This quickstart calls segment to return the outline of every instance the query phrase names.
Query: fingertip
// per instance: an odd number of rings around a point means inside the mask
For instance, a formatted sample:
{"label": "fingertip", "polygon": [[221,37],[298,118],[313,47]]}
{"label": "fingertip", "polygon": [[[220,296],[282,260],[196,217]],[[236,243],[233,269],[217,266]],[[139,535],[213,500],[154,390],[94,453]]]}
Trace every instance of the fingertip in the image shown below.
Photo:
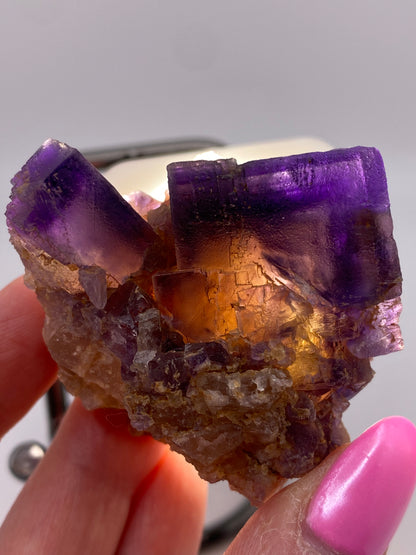
{"label": "fingertip", "polygon": [[42,337],[42,330],[44,318],[44,312],[34,293],[25,286],[22,278],[18,278],[0,291],[0,405],[2,409],[0,424],[0,437],[27,412],[40,396],[44,394],[56,379],[57,368],[48,351]]}
{"label": "fingertip", "polygon": [[386,550],[404,514],[413,493],[416,482],[416,429],[412,422],[402,417],[394,416],[382,420],[376,423],[350,444],[325,476],[313,496],[307,513],[306,524],[313,535],[325,545],[337,551],[355,554],[382,555]]}
{"label": "fingertip", "polygon": [[256,511],[239,533],[226,552],[226,555],[273,555],[277,553],[284,555],[299,555],[306,553],[313,555],[324,555],[325,551],[314,547],[304,533],[305,529],[304,523],[307,506],[311,497],[326,473],[343,451],[344,447],[340,447],[332,453],[316,468],[295,482],[287,486],[274,495]]}

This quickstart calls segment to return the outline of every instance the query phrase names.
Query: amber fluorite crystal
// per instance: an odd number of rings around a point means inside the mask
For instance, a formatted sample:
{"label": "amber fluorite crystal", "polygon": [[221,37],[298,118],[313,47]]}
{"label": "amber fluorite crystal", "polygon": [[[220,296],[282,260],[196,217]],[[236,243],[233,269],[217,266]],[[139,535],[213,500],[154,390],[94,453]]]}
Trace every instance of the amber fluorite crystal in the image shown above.
{"label": "amber fluorite crystal", "polygon": [[394,239],[383,162],[377,149],[361,147],[262,160],[239,165],[233,160],[184,162],[168,165],[170,199],[158,206],[144,194],[131,195],[131,205],[74,148],[48,139],[15,177],[7,217],[12,240],[26,267],[26,282],[35,289],[46,311],[44,338],[60,369],[60,377],[70,391],[81,397],[87,407],[125,407],[135,430],[150,434],[184,455],[208,481],[227,479],[231,486],[258,504],[272,494],[284,479],[307,473],[347,437],[340,419],[350,400],[373,376],[369,358],[402,348],[399,326],[401,273]]}

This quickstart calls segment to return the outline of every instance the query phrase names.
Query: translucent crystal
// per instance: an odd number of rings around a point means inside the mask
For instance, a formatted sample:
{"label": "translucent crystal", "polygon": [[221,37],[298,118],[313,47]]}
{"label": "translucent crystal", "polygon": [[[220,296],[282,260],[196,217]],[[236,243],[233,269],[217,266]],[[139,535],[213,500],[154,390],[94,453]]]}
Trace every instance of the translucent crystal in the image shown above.
{"label": "translucent crystal", "polygon": [[15,176],[7,217],[12,240],[25,265],[27,283],[35,289],[46,310],[45,339],[60,368],[61,380],[91,408],[105,406],[125,407],[134,428],[170,444],[196,466],[202,476],[210,481],[225,480],[257,504],[272,494],[285,478],[305,474],[348,437],[340,419],[351,398],[373,377],[369,358],[402,348],[398,318],[400,314],[401,273],[394,239],[383,162],[376,149],[362,147],[255,161],[238,166],[234,159],[175,163],[168,167],[170,200],[160,203],[139,192],[128,197],[129,204],[75,149],[49,139]]}

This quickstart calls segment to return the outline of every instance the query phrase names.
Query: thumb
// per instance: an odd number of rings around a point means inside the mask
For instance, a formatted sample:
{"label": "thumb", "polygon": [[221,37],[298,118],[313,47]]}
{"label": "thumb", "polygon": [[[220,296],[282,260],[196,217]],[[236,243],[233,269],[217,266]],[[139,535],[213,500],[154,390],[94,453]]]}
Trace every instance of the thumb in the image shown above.
{"label": "thumb", "polygon": [[331,455],[316,469],[270,498],[250,519],[228,549],[225,555],[265,555],[278,553],[284,555],[318,555],[339,553],[353,555],[383,555],[403,516],[416,484],[416,427],[403,417],[390,417],[380,421],[367,430],[347,447],[340,448]]}

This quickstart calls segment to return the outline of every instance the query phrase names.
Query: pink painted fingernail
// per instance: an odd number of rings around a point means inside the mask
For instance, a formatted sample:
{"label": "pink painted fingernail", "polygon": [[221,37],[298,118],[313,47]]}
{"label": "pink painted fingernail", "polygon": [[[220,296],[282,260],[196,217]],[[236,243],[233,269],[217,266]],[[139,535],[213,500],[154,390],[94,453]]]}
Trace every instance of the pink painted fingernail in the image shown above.
{"label": "pink painted fingernail", "polygon": [[331,549],[343,554],[354,555],[382,555],[386,550],[403,516],[412,495],[416,482],[416,427],[408,420],[402,417],[389,417],[376,423],[350,444],[327,473],[314,495],[309,506],[306,522],[313,535]]}

